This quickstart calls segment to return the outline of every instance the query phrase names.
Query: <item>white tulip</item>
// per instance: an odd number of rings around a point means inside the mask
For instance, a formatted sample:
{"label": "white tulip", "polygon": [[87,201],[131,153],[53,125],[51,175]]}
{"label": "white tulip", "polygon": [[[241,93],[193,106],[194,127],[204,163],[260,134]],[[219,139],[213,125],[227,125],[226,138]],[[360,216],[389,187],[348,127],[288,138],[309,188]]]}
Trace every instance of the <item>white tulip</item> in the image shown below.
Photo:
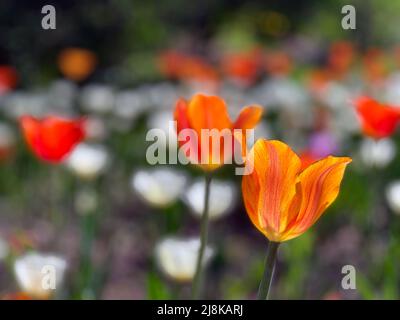
{"label": "white tulip", "polygon": [[[156,246],[155,253],[157,262],[162,272],[172,279],[182,282],[192,281],[196,268],[198,254],[200,246],[200,240],[197,238],[190,238],[186,239],[174,238],[170,237],[163,240]],[[203,267],[205,267],[210,261],[214,254],[214,250],[207,246],[203,258]]]}
{"label": "white tulip", "polygon": [[13,119],[16,119],[25,114],[28,114],[34,116],[43,116],[49,112],[48,105],[49,107],[48,97],[46,93],[41,91],[35,92],[14,91],[10,94],[6,95],[1,103],[5,106],[2,109],[7,116]]}
{"label": "white tulip", "polygon": [[362,160],[364,164],[370,167],[382,168],[387,166],[394,158],[396,153],[396,147],[394,142],[391,139],[387,138],[385,139],[376,140],[370,139],[364,139],[361,144],[360,151],[361,160]]}
{"label": "white tulip", "polygon": [[390,75],[385,84],[384,94],[385,102],[390,103],[388,104],[398,105],[399,103],[398,104],[400,97],[400,72],[395,72]]}
{"label": "white tulip", "polygon": [[146,85],[141,88],[144,95],[145,96],[149,106],[164,109],[170,110],[171,107],[175,105],[176,101],[181,95],[177,90],[179,89],[174,85],[168,82],[164,82],[150,85]]}
{"label": "white tulip", "polygon": [[75,99],[78,92],[78,88],[76,84],[68,80],[61,79],[53,82],[48,90],[48,97],[50,105],[54,108],[59,109],[63,109],[65,110],[72,109],[74,104]]}
{"label": "white tulip", "polygon": [[103,146],[99,145],[93,145],[82,143],[75,148],[66,160],[66,164],[69,169],[80,177],[86,179],[92,179],[104,172],[109,162],[109,154]]}
{"label": "white tulip", "polygon": [[349,135],[360,131],[360,126],[355,109],[347,104],[348,108],[338,108],[334,110],[333,115],[333,131],[337,132],[337,134],[343,136],[345,139]]}
{"label": "white tulip", "polygon": [[[217,180],[211,180],[209,200],[209,219],[216,219],[225,215],[233,208],[236,198],[236,189],[234,184],[230,182]],[[190,186],[184,196],[184,200],[191,209],[192,213],[194,213],[196,217],[201,217],[203,213],[204,208],[205,186],[205,180],[198,180]]]}
{"label": "white tulip", "polygon": [[303,87],[298,82],[285,78],[280,78],[276,77],[264,81],[253,89],[252,95],[256,101],[262,101],[263,105],[268,106],[268,108],[280,107],[288,111],[296,112],[304,117],[307,110],[306,108],[309,104],[309,97]]}
{"label": "white tulip", "polygon": [[103,119],[98,116],[90,116],[86,118],[85,125],[85,135],[87,140],[94,140],[98,141],[103,140],[107,137],[108,133],[108,130],[105,124]]}
{"label": "white tulip", "polygon": [[146,101],[142,95],[139,90],[128,90],[126,91],[121,91],[116,94],[114,114],[119,119],[130,120],[136,118],[140,113],[144,111],[147,106]]}
{"label": "white tulip", "polygon": [[400,214],[400,180],[398,180],[393,182],[387,186],[385,196],[386,194],[386,199],[390,208],[394,213],[399,214]]}
{"label": "white tulip", "polygon": [[158,168],[151,170],[141,170],[134,173],[131,182],[133,190],[141,196],[148,203],[156,207],[165,207],[176,201],[181,195],[186,185],[187,178],[183,173],[169,168]]}
{"label": "white tulip", "polygon": [[110,112],[114,107],[114,93],[112,88],[108,86],[104,85],[97,85],[92,84],[87,86],[83,89],[81,93],[80,100],[82,107],[86,110],[91,112],[104,113]]}
{"label": "white tulip", "polygon": [[35,298],[44,299],[48,299],[61,284],[63,280],[67,264],[65,260],[59,257],[51,255],[45,255],[38,253],[29,253],[22,256],[17,259],[14,264],[14,270],[18,284],[23,292]]}

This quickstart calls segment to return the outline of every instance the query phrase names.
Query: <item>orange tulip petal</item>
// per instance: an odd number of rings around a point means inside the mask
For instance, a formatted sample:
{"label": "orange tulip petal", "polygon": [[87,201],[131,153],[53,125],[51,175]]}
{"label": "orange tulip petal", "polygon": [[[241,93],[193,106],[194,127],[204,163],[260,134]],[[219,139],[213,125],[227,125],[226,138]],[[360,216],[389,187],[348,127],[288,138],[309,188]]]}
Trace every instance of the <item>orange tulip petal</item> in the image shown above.
{"label": "orange tulip petal", "polygon": [[188,109],[188,117],[190,120],[191,127],[199,133],[201,132],[201,129],[216,129],[220,130],[232,127],[232,123],[229,118],[227,111],[227,107],[224,101],[220,98],[216,96],[208,96],[200,94],[196,94],[192,99],[189,104]]}
{"label": "orange tulip petal", "polygon": [[251,174],[243,176],[242,183],[242,192],[244,204],[248,215],[251,221],[256,228],[264,234],[265,232],[259,221],[258,212],[258,207],[260,191],[260,180],[258,174],[258,172],[254,169],[255,165],[255,153],[253,148],[248,155],[246,159],[246,165],[252,165],[253,167]]}
{"label": "orange tulip petal", "polygon": [[177,102],[175,107],[174,118],[174,119],[177,123],[177,131],[178,133],[182,130],[186,128],[190,128],[190,124],[189,119],[187,113],[188,107],[186,102],[184,99],[180,98]]}
{"label": "orange tulip petal", "polygon": [[187,144],[191,144],[191,147],[187,151],[185,155],[190,161],[198,163],[199,161],[200,147],[197,143],[197,136],[187,136],[185,140],[181,140],[179,135],[183,130],[187,129],[191,129],[190,125],[190,121],[188,117],[188,104],[184,99],[180,98],[176,104],[174,115],[174,119],[176,122],[178,136],[180,147]]}
{"label": "orange tulip petal", "polygon": [[200,166],[206,170],[213,170],[224,164],[224,150],[225,138],[216,136],[219,141],[219,146],[217,143],[210,135],[208,141],[202,141],[202,130],[214,130],[209,132],[211,135],[213,131],[217,135],[229,132],[227,143],[232,144],[232,138],[230,132],[232,125],[227,112],[227,107],[224,100],[216,96],[209,96],[198,94],[193,97],[188,106],[187,113],[191,128],[197,132],[199,147],[199,156],[201,155],[202,164]]}
{"label": "orange tulip petal", "polygon": [[253,106],[248,106],[242,109],[237,119],[234,124],[234,128],[241,129],[253,129],[261,119],[263,110],[261,106],[255,105],[251,105]]}
{"label": "orange tulip petal", "polygon": [[285,233],[284,239],[288,240],[302,234],[316,222],[325,210],[331,205],[338,195],[346,166],[352,161],[349,157],[334,157],[330,156],[312,164],[300,173],[298,181],[296,198],[292,205],[300,208],[297,215],[291,215],[289,224]]}
{"label": "orange tulip petal", "polygon": [[242,186],[245,205],[250,218],[257,228],[263,232],[271,241],[279,241],[279,235],[286,229],[288,216],[288,211],[290,207],[296,191],[295,181],[301,167],[301,161],[297,155],[285,144],[279,141],[258,140],[251,151],[247,161],[254,161],[254,169],[252,173],[243,177],[243,181]]}
{"label": "orange tulip petal", "polygon": [[[233,150],[240,148],[241,154],[244,160],[248,153],[247,146],[247,134],[246,130],[254,128],[258,123],[261,119],[263,111],[262,107],[257,105],[251,105],[253,106],[248,106],[242,109],[238,117],[233,126],[234,130],[234,136],[235,140],[234,143]],[[237,130],[241,128],[243,130]]]}

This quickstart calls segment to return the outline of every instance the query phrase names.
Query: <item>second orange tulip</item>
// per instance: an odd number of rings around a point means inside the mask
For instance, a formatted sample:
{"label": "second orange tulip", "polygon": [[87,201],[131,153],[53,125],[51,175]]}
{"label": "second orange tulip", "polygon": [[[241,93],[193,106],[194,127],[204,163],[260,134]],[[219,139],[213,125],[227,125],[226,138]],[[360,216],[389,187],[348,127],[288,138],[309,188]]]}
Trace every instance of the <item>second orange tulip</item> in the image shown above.
{"label": "second orange tulip", "polygon": [[[216,169],[223,165],[226,158],[232,158],[233,154],[224,148],[225,143],[224,139],[231,139],[230,146],[233,152],[234,135],[233,131],[236,129],[244,130],[254,128],[260,120],[262,113],[262,107],[255,105],[243,108],[235,122],[231,122],[224,100],[216,96],[208,96],[201,94],[197,94],[188,102],[183,99],[179,99],[176,104],[174,117],[177,123],[177,130],[178,134],[187,129],[191,129],[195,136],[180,142],[181,146],[192,143],[197,144],[191,149],[195,152],[185,154],[193,164],[200,166],[204,171],[211,171]],[[220,144],[216,149],[211,136],[208,140],[202,139],[202,130],[215,130],[220,136]],[[243,139],[240,143],[244,144],[246,139]],[[230,134],[224,136],[224,132]],[[246,132],[243,132],[243,138]]]}
{"label": "second orange tulip", "polygon": [[251,151],[247,159],[254,168],[251,174],[243,176],[242,187],[244,201],[247,212],[252,222],[271,242],[283,242],[299,236],[309,229],[320,217],[327,208],[331,205],[338,195],[340,186],[346,166],[351,162],[351,158],[330,156],[315,162],[303,169],[301,159],[285,144],[279,141],[272,141],[259,139]]}

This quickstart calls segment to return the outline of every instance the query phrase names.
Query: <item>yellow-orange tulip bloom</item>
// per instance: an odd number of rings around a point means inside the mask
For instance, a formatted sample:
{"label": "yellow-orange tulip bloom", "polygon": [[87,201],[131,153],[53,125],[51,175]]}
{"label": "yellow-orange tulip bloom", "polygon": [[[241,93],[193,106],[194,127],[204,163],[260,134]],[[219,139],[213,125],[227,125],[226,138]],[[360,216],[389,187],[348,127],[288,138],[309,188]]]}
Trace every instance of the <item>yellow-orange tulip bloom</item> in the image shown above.
{"label": "yellow-orange tulip bloom", "polygon": [[[246,134],[245,130],[254,128],[261,118],[262,110],[260,106],[254,105],[243,108],[235,122],[231,121],[228,114],[226,105],[224,100],[216,96],[208,96],[201,94],[197,94],[188,102],[183,99],[179,99],[176,104],[174,116],[177,127],[177,134],[181,133],[185,129],[191,129],[194,133],[197,139],[187,139],[184,141],[179,141],[181,145],[196,143],[191,150],[195,152],[185,153],[191,162],[199,166],[206,171],[210,171],[218,168],[224,164],[226,159],[233,156],[235,138],[240,143],[243,149],[245,149],[245,138]],[[221,134],[219,146],[209,136],[209,141],[202,139],[202,129],[215,130]],[[231,139],[231,146],[230,150],[224,149],[226,139]],[[239,140],[234,131],[239,129],[242,135]],[[204,154],[206,154],[205,160],[203,160]],[[223,134],[228,132],[229,135]]]}
{"label": "yellow-orange tulip bloom", "polygon": [[245,207],[252,222],[271,242],[282,242],[300,236],[314,224],[337,197],[346,166],[351,162],[351,158],[329,156],[313,163],[303,169],[300,158],[285,144],[279,141],[259,139],[250,152],[246,161],[251,161],[247,165],[254,165],[251,174],[243,176],[242,189]]}

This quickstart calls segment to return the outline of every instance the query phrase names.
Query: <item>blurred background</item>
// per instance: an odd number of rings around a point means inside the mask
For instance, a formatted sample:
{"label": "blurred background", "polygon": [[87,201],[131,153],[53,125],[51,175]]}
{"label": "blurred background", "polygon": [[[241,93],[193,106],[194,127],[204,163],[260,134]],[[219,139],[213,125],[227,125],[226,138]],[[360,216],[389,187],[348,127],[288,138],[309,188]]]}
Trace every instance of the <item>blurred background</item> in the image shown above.
{"label": "blurred background", "polygon": [[[280,299],[398,299],[400,283],[400,163],[398,134],[375,142],[363,136],[351,100],[364,94],[400,106],[400,30],[397,23],[400,12],[400,1],[289,0],[249,1],[223,0],[119,1],[52,1],[6,0],[0,3],[0,295],[5,298],[22,298],[22,293],[35,297],[50,297],[37,290],[37,267],[49,259],[59,266],[57,292],[52,298],[77,299],[169,299],[188,298],[200,226],[204,188],[202,172],[193,166],[149,166],[146,160],[146,133],[153,128],[168,130],[175,102],[180,96],[188,99],[197,92],[216,94],[225,99],[233,120],[243,106],[256,103],[265,107],[263,120],[256,129],[256,137],[283,140],[310,162],[330,154],[351,156],[354,160],[345,176],[339,198],[314,227],[302,236],[283,245],[279,256],[271,298]],[[242,204],[240,181],[231,165],[217,171],[211,189],[211,223],[204,297],[212,299],[254,299],[262,274],[267,241],[251,224]],[[43,116],[53,114],[71,117],[85,115],[87,137],[61,165],[49,165],[35,158],[25,144],[17,119],[24,114]],[[355,266],[357,273],[357,290],[342,290],[342,268],[345,264]],[[356,30],[344,30],[341,25],[343,5],[356,7]],[[56,10],[56,30],[43,30],[41,8],[52,4]],[[177,148],[171,140],[168,148]]]}

